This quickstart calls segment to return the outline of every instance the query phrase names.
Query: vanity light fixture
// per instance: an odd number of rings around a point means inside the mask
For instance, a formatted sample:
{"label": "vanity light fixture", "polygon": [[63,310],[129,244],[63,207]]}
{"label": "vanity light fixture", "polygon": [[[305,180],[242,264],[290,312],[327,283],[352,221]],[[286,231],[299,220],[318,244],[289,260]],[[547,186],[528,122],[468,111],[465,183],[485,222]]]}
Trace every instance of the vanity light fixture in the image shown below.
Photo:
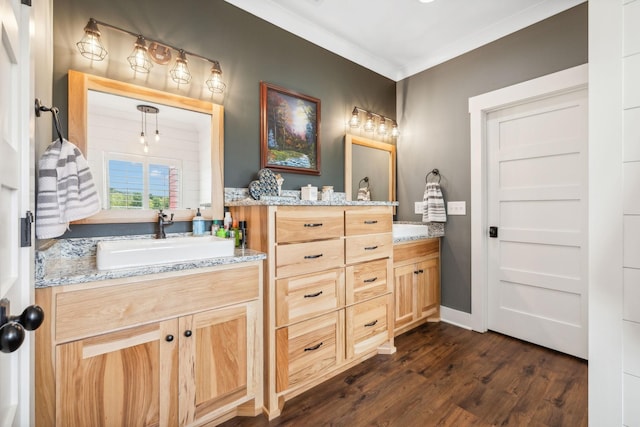
{"label": "vanity light fixture", "polygon": [[92,17],[84,28],[84,35],[80,41],[76,44],[82,56],[91,60],[101,61],[105,58],[108,52],[103,46],[100,38],[101,34],[98,28],[97,23]]}
{"label": "vanity light fixture", "polygon": [[140,143],[143,144],[143,149],[146,154],[149,150],[149,145],[146,137],[147,123],[147,114],[155,114],[156,119],[155,142],[159,141],[160,137],[158,126],[158,116],[159,110],[157,107],[149,105],[141,104],[142,105],[137,105],[137,109],[141,112],[141,124]]}
{"label": "vanity light fixture", "polygon": [[[76,45],[81,55],[93,61],[101,61],[109,54],[102,43],[100,30],[98,24],[132,36],[136,38],[133,51],[127,59],[132,69],[137,72],[148,73],[152,67],[154,62],[160,65],[167,65],[172,58],[171,49],[177,53],[175,62],[169,73],[171,77],[178,85],[190,83],[192,76],[187,64],[187,56],[198,58],[212,65],[210,77],[205,82],[209,90],[213,93],[222,93],[227,88],[222,79],[222,71],[219,62],[160,41],[150,39],[144,36],[110,24],[91,18],[84,28],[84,36]],[[146,42],[150,42],[147,49]]]}
{"label": "vanity light fixture", "polygon": [[[372,133],[375,131],[378,135],[383,136],[389,135],[393,138],[397,138],[400,134],[397,123],[395,120],[363,109],[355,106],[352,112],[348,123],[351,128],[359,128],[361,123],[360,116],[361,112],[366,114],[366,119],[362,128],[366,132]],[[391,130],[389,133],[388,120],[391,124]]]}
{"label": "vanity light fixture", "polygon": [[359,112],[357,107],[354,107],[350,121],[349,120],[350,127],[355,128],[359,128],[360,124]]}
{"label": "vanity light fixture", "polygon": [[149,57],[144,37],[141,35],[139,35],[136,40],[134,44],[134,48],[131,54],[127,59],[132,69],[137,72],[145,73],[149,72],[153,65]]}
{"label": "vanity light fixture", "polygon": [[213,93],[221,93],[225,91],[226,85],[222,80],[222,71],[220,65],[218,61],[212,61],[212,65],[211,72],[210,76],[206,83],[209,89]]}
{"label": "vanity light fixture", "polygon": [[180,50],[174,66],[170,72],[172,78],[178,85],[183,84],[188,84],[191,79],[191,74],[187,65],[187,61],[186,56],[184,50]]}

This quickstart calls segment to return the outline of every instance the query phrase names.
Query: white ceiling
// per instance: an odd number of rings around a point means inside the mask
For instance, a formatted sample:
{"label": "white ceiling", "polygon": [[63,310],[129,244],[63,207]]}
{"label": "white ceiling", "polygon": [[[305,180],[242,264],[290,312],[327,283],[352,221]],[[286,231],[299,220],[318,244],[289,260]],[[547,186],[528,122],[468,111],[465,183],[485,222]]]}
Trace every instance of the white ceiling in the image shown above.
{"label": "white ceiling", "polygon": [[418,0],[225,0],[230,3],[254,15],[369,69],[396,81],[410,76],[582,3],[587,0],[435,0],[430,3],[422,3]]}

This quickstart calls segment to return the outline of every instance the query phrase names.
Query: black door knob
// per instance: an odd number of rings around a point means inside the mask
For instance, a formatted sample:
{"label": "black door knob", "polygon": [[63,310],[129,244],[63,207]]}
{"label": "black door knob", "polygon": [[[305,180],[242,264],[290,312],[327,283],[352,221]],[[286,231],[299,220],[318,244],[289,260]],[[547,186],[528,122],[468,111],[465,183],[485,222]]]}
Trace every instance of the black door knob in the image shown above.
{"label": "black door knob", "polygon": [[36,305],[32,305],[27,307],[19,317],[18,321],[26,330],[31,331],[36,330],[42,323],[44,319],[44,310],[40,307]]}
{"label": "black door knob", "polygon": [[172,342],[174,340],[174,336],[172,335],[167,335],[166,338],[165,338],[167,342]]}
{"label": "black door knob", "polygon": [[21,345],[24,340],[25,336],[24,328],[20,324],[16,322],[11,321],[6,323],[0,327],[0,351],[4,353],[10,353],[18,349]]}
{"label": "black door knob", "polygon": [[184,336],[186,337],[190,337],[192,336],[192,332],[191,330],[187,330],[184,332]]}

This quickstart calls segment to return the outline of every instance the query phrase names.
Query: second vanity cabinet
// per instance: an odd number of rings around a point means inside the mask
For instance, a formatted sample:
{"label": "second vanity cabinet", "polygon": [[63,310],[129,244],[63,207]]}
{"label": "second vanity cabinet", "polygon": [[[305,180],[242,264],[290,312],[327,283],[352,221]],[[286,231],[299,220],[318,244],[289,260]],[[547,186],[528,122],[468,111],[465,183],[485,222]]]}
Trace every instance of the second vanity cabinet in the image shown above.
{"label": "second vanity cabinet", "polygon": [[285,401],[375,354],[394,352],[393,340],[392,257],[393,252],[392,223],[392,206],[257,206],[231,206],[232,217],[247,220],[250,225],[248,239],[251,249],[266,252],[264,288],[265,302],[265,408],[270,419],[279,416]]}
{"label": "second vanity cabinet", "polygon": [[440,316],[440,253],[439,238],[432,238],[399,243],[394,246],[394,276],[395,318],[395,332],[396,336],[418,325],[431,320],[439,320]]}
{"label": "second vanity cabinet", "polygon": [[162,426],[211,425],[222,415],[256,415],[262,409],[262,358],[260,288],[262,274],[261,263],[251,262],[234,266],[216,267],[83,284],[36,289],[36,300],[48,314],[45,325],[37,332],[38,359],[36,366],[36,405],[37,423],[41,426],[107,426],[111,425]]}

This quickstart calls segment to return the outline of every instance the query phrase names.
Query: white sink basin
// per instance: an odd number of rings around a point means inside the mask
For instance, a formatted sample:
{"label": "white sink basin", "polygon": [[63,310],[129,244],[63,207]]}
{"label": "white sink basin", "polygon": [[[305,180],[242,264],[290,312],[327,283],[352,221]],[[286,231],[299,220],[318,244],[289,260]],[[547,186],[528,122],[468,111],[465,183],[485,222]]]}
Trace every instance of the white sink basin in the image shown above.
{"label": "white sink basin", "polygon": [[394,239],[416,237],[428,237],[428,225],[424,224],[398,224],[394,223],[392,226],[393,236]]}
{"label": "white sink basin", "polygon": [[231,256],[234,254],[234,240],[210,236],[203,236],[195,237],[190,236],[162,239],[141,239],[106,241],[99,242],[97,246],[97,269],[106,270],[135,267],[158,264],[193,261],[211,258]]}

